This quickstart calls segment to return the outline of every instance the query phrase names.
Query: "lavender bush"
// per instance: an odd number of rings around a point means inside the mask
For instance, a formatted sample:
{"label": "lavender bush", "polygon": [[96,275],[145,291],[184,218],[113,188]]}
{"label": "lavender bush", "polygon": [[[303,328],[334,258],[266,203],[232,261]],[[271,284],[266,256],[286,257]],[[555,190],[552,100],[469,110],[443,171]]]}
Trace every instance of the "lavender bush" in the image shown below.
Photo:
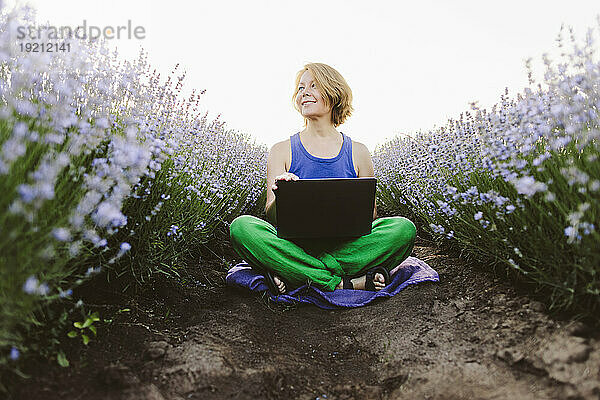
{"label": "lavender bush", "polygon": [[28,9],[16,9],[0,16],[0,188],[2,195],[0,202],[0,244],[0,364],[22,352],[27,330],[35,324],[41,324],[39,311],[50,302],[63,300],[68,301],[72,294],[72,283],[77,278],[82,279],[99,271],[101,265],[86,266],[86,256],[94,252],[115,261],[128,248],[126,242],[117,248],[107,245],[107,237],[126,223],[121,207],[131,188],[148,170],[149,161],[163,159],[160,147],[152,148],[141,140],[135,121],[119,118],[111,112],[119,93],[127,83],[125,73],[112,69],[108,54],[92,44],[86,48],[82,42],[70,41],[73,51],[60,53],[34,53],[20,52],[14,39],[16,26],[32,24]]}
{"label": "lavender bush", "polygon": [[[81,307],[81,300],[73,299],[76,286],[101,273],[137,278],[137,283],[158,271],[173,274],[210,239],[213,232],[239,214],[254,207],[264,191],[266,148],[250,142],[247,136],[226,129],[220,120],[209,122],[198,113],[199,95],[194,92],[188,99],[180,98],[184,75],[164,81],[148,66],[144,51],[136,61],[119,61],[116,53],[110,54],[102,43],[64,38],[71,47],[69,52],[35,53],[20,51],[14,33],[18,26],[35,26],[31,9],[21,7],[0,14],[0,226],[0,372],[8,370],[19,374],[18,361],[24,353],[35,352],[54,357],[63,365],[68,363],[63,354],[43,346],[55,346],[68,328],[68,314]],[[43,345],[30,338],[48,336]]]}
{"label": "lavender bush", "polygon": [[[151,120],[145,121],[145,129],[172,138],[175,145],[173,154],[154,176],[142,180],[135,193],[125,205],[125,212],[132,222],[128,231],[123,233],[123,239],[137,247],[138,252],[128,254],[129,260],[125,265],[140,283],[157,271],[172,276],[180,276],[179,272],[192,262],[199,266],[201,254],[218,229],[228,232],[228,225],[236,216],[252,211],[264,196],[267,146],[251,143],[249,137],[240,133],[224,129],[224,123],[216,119],[208,124],[206,116],[189,118],[188,112],[198,106],[193,97],[179,105],[173,106],[182,75],[174,91],[170,90],[170,81],[164,86],[166,93],[152,99],[153,104],[165,104],[153,111]],[[173,114],[172,109],[182,110]]]}
{"label": "lavender bush", "polygon": [[[530,88],[512,100],[506,93],[491,111],[479,109],[475,104],[457,120],[450,120],[444,127],[425,133],[419,132],[413,137],[396,138],[379,146],[374,153],[374,161],[380,185],[379,195],[382,207],[414,218],[441,243],[456,247],[494,267],[505,268],[549,293],[549,305],[556,309],[566,309],[574,305],[593,314],[600,307],[600,236],[598,232],[600,173],[598,154],[600,91],[600,64],[594,54],[594,29],[589,29],[583,46],[579,46],[571,29],[571,51],[563,53],[561,62],[556,65],[544,54],[546,69],[543,82],[536,85],[528,62]],[[562,28],[558,41],[560,48],[565,48]]]}

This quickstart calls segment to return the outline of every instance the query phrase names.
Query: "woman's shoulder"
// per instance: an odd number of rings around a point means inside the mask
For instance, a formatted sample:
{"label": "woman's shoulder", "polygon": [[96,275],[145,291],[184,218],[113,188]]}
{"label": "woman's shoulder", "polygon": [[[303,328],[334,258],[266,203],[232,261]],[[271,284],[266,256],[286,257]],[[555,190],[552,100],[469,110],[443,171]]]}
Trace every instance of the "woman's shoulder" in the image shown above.
{"label": "woman's shoulder", "polygon": [[282,162],[284,166],[285,171],[288,171],[291,166],[291,143],[290,138],[287,139],[283,140],[276,143],[270,149],[268,157],[274,160],[280,160],[276,162]]}
{"label": "woman's shoulder", "polygon": [[286,166],[289,165],[291,158],[291,143],[290,138],[277,142],[272,146],[269,152],[269,157],[285,160]]}
{"label": "woman's shoulder", "polygon": [[361,156],[370,155],[370,152],[365,144],[359,142],[352,139],[351,141],[352,143],[352,152],[354,155]]}
{"label": "woman's shoulder", "polygon": [[287,139],[277,142],[271,147],[270,152],[278,154],[282,153],[289,150],[290,146],[290,138],[287,138]]}

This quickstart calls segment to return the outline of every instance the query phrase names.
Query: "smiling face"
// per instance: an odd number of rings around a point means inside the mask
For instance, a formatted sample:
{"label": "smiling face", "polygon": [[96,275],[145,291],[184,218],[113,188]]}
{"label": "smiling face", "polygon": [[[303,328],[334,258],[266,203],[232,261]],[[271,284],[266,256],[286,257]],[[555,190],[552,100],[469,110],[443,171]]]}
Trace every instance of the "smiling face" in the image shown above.
{"label": "smiling face", "polygon": [[317,88],[316,84],[310,71],[306,70],[303,74],[298,85],[296,97],[296,104],[302,115],[306,118],[324,116],[330,113],[330,108],[327,107],[321,94]]}

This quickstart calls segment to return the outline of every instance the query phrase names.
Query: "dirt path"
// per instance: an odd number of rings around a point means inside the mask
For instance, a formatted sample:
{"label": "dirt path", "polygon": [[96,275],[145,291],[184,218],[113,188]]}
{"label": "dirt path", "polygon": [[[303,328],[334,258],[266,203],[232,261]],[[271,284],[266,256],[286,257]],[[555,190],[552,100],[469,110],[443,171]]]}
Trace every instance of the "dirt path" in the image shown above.
{"label": "dirt path", "polygon": [[465,262],[439,253],[419,240],[413,254],[429,263],[440,275],[440,283],[425,283],[409,287],[394,297],[362,308],[339,311],[325,311],[312,306],[284,309],[246,292],[225,287],[223,267],[183,287],[164,283],[156,286],[137,301],[130,300],[131,311],[117,314],[110,325],[103,327],[83,358],[75,347],[69,355],[75,367],[66,369],[40,363],[36,368],[37,379],[23,383],[15,393],[17,399],[407,399],[595,399],[600,398],[600,335],[581,323],[553,320],[546,315],[541,304],[517,293],[508,285],[464,266]]}

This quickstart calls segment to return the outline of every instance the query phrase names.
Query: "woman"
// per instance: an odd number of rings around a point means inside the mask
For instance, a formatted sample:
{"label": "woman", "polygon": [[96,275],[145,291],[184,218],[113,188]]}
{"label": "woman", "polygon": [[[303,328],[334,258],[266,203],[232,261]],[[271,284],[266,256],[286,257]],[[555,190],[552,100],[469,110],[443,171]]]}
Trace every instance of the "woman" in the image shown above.
{"label": "woman", "polygon": [[376,219],[376,204],[373,211],[372,233],[357,238],[319,240],[315,239],[290,240],[277,237],[276,225],[275,194],[278,180],[339,177],[374,177],[374,169],[370,154],[366,146],[335,130],[352,114],[352,92],[345,80],[335,69],[323,63],[308,63],[297,73],[293,98],[294,107],[304,118],[304,130],[272,146],[267,159],[267,184],[266,217],[271,223],[250,215],[239,216],[230,224],[230,237],[234,251],[253,267],[264,272],[271,288],[283,294],[289,290],[289,286],[299,286],[306,283],[318,285],[322,290],[349,289],[380,290],[389,283],[389,271],[407,258],[412,250],[417,230],[411,221],[403,217],[389,217]]}

